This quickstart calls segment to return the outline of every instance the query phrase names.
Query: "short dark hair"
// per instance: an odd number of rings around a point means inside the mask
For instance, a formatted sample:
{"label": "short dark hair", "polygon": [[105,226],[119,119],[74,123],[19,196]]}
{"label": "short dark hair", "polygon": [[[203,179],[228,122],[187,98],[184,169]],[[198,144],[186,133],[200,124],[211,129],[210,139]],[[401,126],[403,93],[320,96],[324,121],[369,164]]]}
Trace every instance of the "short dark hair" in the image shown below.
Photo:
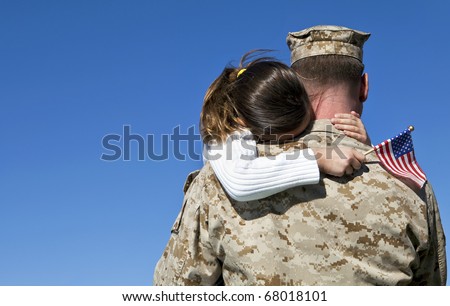
{"label": "short dark hair", "polygon": [[315,86],[326,86],[340,83],[355,84],[357,85],[364,71],[364,64],[359,61],[359,60],[352,57],[339,55],[321,55],[319,56],[314,56],[301,59],[292,64],[292,68],[298,73],[305,84],[312,84]]}

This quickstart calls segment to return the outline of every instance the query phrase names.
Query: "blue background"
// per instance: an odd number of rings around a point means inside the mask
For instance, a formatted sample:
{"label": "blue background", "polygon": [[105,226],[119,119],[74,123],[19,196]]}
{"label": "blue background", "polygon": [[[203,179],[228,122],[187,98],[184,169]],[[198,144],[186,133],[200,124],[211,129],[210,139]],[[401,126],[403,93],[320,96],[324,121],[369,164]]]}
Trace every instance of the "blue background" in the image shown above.
{"label": "blue background", "polygon": [[[109,134],[123,135],[123,125],[129,125],[132,134],[154,134],[156,154],[162,150],[160,139],[178,127],[185,134],[192,125],[198,133],[198,121],[203,96],[208,86],[227,64],[236,63],[245,52],[258,48],[275,49],[274,56],[288,63],[289,53],[285,40],[287,33],[318,24],[337,24],[373,33],[365,47],[365,61],[371,87],[363,118],[374,144],[397,134],[411,124],[416,127],[413,136],[417,158],[433,184],[439,202],[445,230],[450,233],[448,138],[449,106],[448,90],[450,9],[448,1],[225,1],[86,1],[12,1],[0,0],[0,285],[147,285],[152,283],[153,270],[169,237],[171,226],[181,206],[183,184],[187,173],[202,166],[202,160],[177,160],[172,153],[166,161],[138,160],[137,141],[132,142],[130,161],[101,161],[100,156],[113,153],[102,147],[102,138]],[[198,140],[194,147],[198,155],[201,151],[201,144]],[[181,149],[188,152],[185,143]]]}

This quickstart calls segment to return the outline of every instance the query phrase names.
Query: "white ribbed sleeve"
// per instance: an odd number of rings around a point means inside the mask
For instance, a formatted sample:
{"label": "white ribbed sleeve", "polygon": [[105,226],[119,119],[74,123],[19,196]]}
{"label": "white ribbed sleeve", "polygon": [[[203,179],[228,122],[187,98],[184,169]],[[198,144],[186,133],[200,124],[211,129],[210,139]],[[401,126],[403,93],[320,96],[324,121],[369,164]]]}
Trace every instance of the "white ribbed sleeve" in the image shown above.
{"label": "white ribbed sleeve", "polygon": [[314,153],[310,149],[298,150],[294,152],[284,153],[269,157],[258,157],[256,143],[247,130],[241,133],[235,133],[227,142],[217,146],[211,147],[205,147],[205,160],[209,160],[219,180],[230,197],[238,201],[250,201],[264,198],[292,187],[318,183],[320,175],[317,163],[314,157]]}

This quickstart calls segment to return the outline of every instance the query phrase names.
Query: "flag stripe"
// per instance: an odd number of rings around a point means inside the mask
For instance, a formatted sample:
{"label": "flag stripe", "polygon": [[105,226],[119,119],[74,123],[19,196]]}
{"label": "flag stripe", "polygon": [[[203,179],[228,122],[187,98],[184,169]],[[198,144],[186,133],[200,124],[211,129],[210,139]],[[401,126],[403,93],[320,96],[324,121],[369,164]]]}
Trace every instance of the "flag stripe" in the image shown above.
{"label": "flag stripe", "polygon": [[426,177],[423,171],[418,164],[415,158],[414,153],[415,152],[411,152],[411,154],[407,157],[410,159],[410,163],[411,165],[414,169],[416,174],[424,180],[426,180]]}
{"label": "flag stripe", "polygon": [[410,170],[410,172],[411,172],[418,177],[423,179],[423,176],[420,174],[415,166],[415,162],[412,159],[410,155],[411,154],[406,154],[406,155],[401,157],[401,158],[407,160],[405,161],[404,161],[406,168]]}
{"label": "flag stripe", "polygon": [[[408,159],[407,158],[406,154],[398,159],[401,159],[404,163],[405,168],[409,169],[405,170],[405,175],[413,180],[419,185],[421,185],[422,178],[417,174],[416,173],[415,169],[405,162],[404,159]],[[410,171],[407,171],[409,170],[410,169]]]}
{"label": "flag stripe", "polygon": [[402,174],[394,165],[392,161],[391,155],[387,152],[386,151],[387,147],[385,142],[379,149],[380,149],[380,155],[377,150],[376,152],[379,157],[386,166],[389,169],[396,174],[402,176]]}
{"label": "flag stripe", "polygon": [[414,152],[409,152],[400,158],[405,159],[404,163],[407,169],[408,169],[415,175],[421,179],[426,180],[426,178],[423,172],[418,165],[416,161],[414,156]]}

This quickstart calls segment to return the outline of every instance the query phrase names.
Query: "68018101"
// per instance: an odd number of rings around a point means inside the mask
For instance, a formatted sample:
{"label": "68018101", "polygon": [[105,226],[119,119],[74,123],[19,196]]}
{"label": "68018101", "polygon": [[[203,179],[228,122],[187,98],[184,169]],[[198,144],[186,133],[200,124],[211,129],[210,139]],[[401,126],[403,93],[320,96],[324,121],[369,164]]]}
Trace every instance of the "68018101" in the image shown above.
{"label": "68018101", "polygon": [[314,301],[319,302],[317,301],[325,302],[327,301],[326,296],[326,291],[278,291],[267,291],[264,297],[265,301],[296,301],[301,302]]}

